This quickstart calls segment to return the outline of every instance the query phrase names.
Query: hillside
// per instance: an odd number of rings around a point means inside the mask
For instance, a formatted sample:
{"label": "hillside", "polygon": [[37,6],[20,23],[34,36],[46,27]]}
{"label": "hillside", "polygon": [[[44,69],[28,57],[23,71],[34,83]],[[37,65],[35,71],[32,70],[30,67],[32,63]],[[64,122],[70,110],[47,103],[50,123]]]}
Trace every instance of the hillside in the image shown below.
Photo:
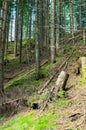
{"label": "hillside", "polygon": [[[78,75],[76,71],[78,59],[79,57],[86,56],[86,48],[84,45],[84,43],[82,47],[82,40],[79,44],[78,42],[74,47],[66,45],[63,49],[59,50],[59,54],[56,59],[57,62],[53,65],[48,62],[41,67],[41,72],[42,76],[40,80],[36,81],[33,77],[33,80],[32,78],[34,74],[34,69],[30,70],[26,70],[24,66],[24,71],[18,74],[13,78],[9,81],[10,85],[6,86],[6,101],[14,100],[16,95],[16,99],[24,97],[27,101],[28,106],[25,105],[27,104],[20,104],[18,109],[17,107],[17,112],[17,113],[14,111],[16,108],[11,107],[14,109],[13,111],[7,112],[8,117],[5,117],[6,115],[5,116],[0,118],[0,122],[1,126],[0,125],[0,130],[25,130],[23,129],[30,130],[44,130],[48,129],[57,130],[84,130],[86,129],[85,118],[85,109],[86,99],[86,83],[85,79],[81,76],[81,74]],[[66,90],[60,90],[58,94],[58,98],[56,100],[53,94],[50,98],[49,95],[52,87],[55,86],[55,83],[58,77],[58,75],[62,70],[65,70],[69,75],[69,77],[66,86]],[[55,73],[58,68],[69,54],[70,54],[73,49],[74,49],[74,51],[70,58],[67,62],[66,66],[60,69],[59,73],[58,72],[55,76],[43,91],[43,93],[39,94],[38,95],[38,91],[42,89],[41,88],[51,76]],[[38,105],[34,109],[34,104]],[[21,66],[20,70],[23,67]],[[28,79],[29,80],[24,80],[24,79]],[[16,75],[16,71],[14,71],[15,73]],[[10,99],[9,97],[10,94]],[[49,100],[48,99],[49,96]]]}

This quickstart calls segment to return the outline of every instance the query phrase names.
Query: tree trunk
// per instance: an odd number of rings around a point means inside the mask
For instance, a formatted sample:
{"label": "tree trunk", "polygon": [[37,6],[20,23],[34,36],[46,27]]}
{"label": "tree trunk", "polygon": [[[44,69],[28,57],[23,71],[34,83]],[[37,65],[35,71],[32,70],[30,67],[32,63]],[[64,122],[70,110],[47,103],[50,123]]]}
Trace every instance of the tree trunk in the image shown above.
{"label": "tree trunk", "polygon": [[73,8],[73,2],[72,4],[71,0],[70,1],[70,31],[72,35],[72,37],[73,45],[75,43],[74,40],[74,21]]}
{"label": "tree trunk", "polygon": [[54,63],[55,61],[55,35],[54,37],[55,33],[55,16],[54,18],[55,14],[55,2],[56,1],[52,0],[52,11],[51,18],[52,16],[51,21],[52,21],[51,28],[51,47],[50,45],[51,51],[51,62]]}
{"label": "tree trunk", "polygon": [[[79,15],[80,25],[80,29],[82,33],[82,5],[81,7],[80,5]],[[79,0],[80,4],[81,5],[82,4],[82,0]]]}
{"label": "tree trunk", "polygon": [[0,92],[3,92],[4,90],[4,84],[3,86],[4,80],[4,55],[5,43],[5,39],[6,31],[5,33],[6,29],[5,31],[6,27],[6,23],[7,13],[7,5],[8,5],[7,1],[3,0],[2,5],[3,3],[2,8],[2,19],[1,23],[0,36]]}
{"label": "tree trunk", "polygon": [[20,11],[20,16],[19,29],[19,33],[20,31],[19,37],[20,49],[20,56],[19,59],[21,64],[22,62],[22,45],[23,33],[23,0],[21,1],[19,1],[19,3],[21,6],[19,10],[20,10],[19,13]]}
{"label": "tree trunk", "polygon": [[39,74],[40,64],[39,51],[39,43],[38,36],[39,32],[38,25],[38,7],[37,9],[38,5],[38,0],[35,0],[35,58],[36,62],[35,60],[36,66],[36,79],[39,79]]}
{"label": "tree trunk", "polygon": [[32,11],[31,0],[30,2],[30,6],[29,13],[30,11],[29,16],[29,37],[31,40],[32,30]]}
{"label": "tree trunk", "polygon": [[16,2],[16,12],[15,25],[15,39],[14,52],[15,57],[16,57],[18,52],[17,53],[18,49],[18,20],[19,22],[18,17],[18,6],[19,2]]}

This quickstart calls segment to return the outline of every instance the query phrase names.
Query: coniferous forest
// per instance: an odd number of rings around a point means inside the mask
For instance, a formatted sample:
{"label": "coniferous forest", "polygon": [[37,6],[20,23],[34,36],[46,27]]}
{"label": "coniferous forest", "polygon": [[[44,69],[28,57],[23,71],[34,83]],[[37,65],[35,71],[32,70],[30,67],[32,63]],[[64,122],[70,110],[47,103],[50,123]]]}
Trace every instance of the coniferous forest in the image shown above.
{"label": "coniferous forest", "polygon": [[86,0],[0,0],[0,130],[86,130]]}

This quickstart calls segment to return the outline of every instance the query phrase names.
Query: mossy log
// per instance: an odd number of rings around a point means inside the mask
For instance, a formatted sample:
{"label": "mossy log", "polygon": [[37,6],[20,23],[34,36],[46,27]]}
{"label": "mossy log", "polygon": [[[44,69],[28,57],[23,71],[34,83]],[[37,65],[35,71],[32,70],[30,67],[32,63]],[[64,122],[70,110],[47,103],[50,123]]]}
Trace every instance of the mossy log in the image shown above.
{"label": "mossy log", "polygon": [[65,89],[66,83],[67,81],[69,76],[65,71],[61,71],[60,76],[59,74],[58,78],[56,82],[55,91],[55,96],[57,96],[58,91],[61,89],[65,90],[66,88]]}

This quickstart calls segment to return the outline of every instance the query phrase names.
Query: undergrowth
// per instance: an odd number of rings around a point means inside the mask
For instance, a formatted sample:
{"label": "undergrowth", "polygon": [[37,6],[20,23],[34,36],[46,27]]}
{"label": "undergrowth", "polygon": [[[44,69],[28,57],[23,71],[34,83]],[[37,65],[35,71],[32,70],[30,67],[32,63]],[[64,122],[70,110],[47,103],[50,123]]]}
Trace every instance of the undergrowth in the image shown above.
{"label": "undergrowth", "polygon": [[55,130],[57,125],[56,120],[56,115],[52,113],[47,113],[43,115],[39,116],[41,117],[36,118],[37,112],[38,111],[32,111],[28,113],[27,112],[24,116],[22,113],[22,115],[20,114],[16,116],[11,120],[7,121],[3,126],[0,126],[0,130],[46,130],[44,129],[51,130]]}
{"label": "undergrowth", "polygon": [[22,85],[28,80],[25,76],[25,79],[24,77],[18,80],[16,79],[11,81],[11,83],[6,89],[6,90],[16,86],[21,87],[21,85]]}

